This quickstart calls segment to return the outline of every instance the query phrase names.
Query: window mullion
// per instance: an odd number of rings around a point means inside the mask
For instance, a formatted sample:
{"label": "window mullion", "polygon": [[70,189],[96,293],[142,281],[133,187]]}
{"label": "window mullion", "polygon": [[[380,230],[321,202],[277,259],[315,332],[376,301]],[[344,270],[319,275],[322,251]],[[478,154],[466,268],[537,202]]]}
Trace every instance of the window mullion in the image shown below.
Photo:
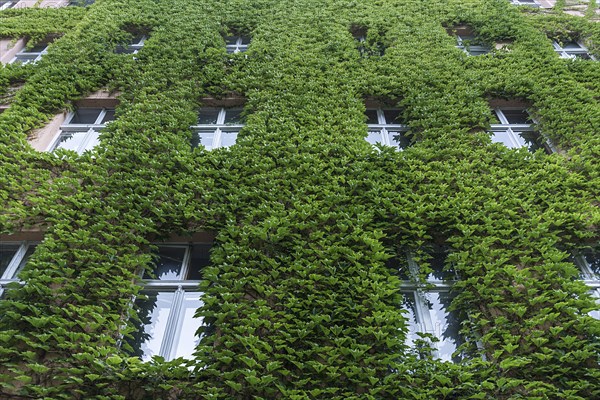
{"label": "window mullion", "polygon": [[165,334],[162,341],[159,354],[163,357],[168,360],[172,351],[174,341],[182,303],[183,301],[183,291],[180,285],[175,292],[170,314],[165,328]]}

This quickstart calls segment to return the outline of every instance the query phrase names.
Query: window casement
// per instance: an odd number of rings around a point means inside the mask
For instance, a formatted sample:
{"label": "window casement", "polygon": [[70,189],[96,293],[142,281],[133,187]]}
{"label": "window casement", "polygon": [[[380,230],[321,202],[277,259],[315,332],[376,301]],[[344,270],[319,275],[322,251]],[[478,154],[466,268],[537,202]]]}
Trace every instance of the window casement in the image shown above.
{"label": "window casement", "polygon": [[69,113],[64,124],[61,125],[59,134],[49,147],[48,151],[54,151],[58,149],[63,149],[72,150],[80,154],[87,150],[90,150],[99,143],[99,135],[103,128],[111,121],[115,119],[115,112],[114,108],[80,107]]}
{"label": "window casement", "polygon": [[209,265],[209,253],[212,245],[207,243],[196,243],[177,245],[158,245],[157,258],[152,272],[143,272],[143,289],[134,304],[139,319],[134,323],[135,329],[128,341],[134,353],[144,361],[148,361],[154,356],[159,356],[168,361],[179,357],[190,358],[199,342],[199,336],[195,333],[202,324],[202,318],[194,317],[197,309],[203,305],[199,288],[202,268]]}
{"label": "window casement", "polygon": [[38,62],[43,56],[47,52],[48,42],[42,42],[28,49],[27,47],[17,53],[14,58],[9,62],[12,64],[19,64],[23,65],[30,64],[34,64]]}
{"label": "window casement", "polygon": [[11,8],[19,1],[17,0],[0,0],[0,10],[4,10],[10,8]]}
{"label": "window casement", "polygon": [[492,142],[504,144],[507,148],[516,148],[527,147],[530,152],[534,152],[539,149],[544,149],[549,155],[554,150],[549,142],[536,131],[534,127],[534,123],[525,107],[495,107],[492,111],[495,118],[498,123],[491,124],[490,129],[492,136]]}
{"label": "window casement", "polygon": [[462,33],[456,33],[457,43],[456,47],[471,56],[477,56],[486,54],[490,52],[490,47],[484,44],[472,34]]}
{"label": "window casement", "polygon": [[[575,264],[580,269],[580,276],[588,286],[593,297],[596,298],[598,303],[600,304],[600,252],[595,252],[591,250],[586,250],[574,257]],[[595,310],[589,314],[596,319],[600,319],[600,310]]]}
{"label": "window casement", "polygon": [[13,282],[18,282],[17,274],[22,270],[37,245],[37,242],[26,241],[14,242],[8,242],[0,241],[0,297],[2,297],[6,285]]}
{"label": "window casement", "polygon": [[238,134],[244,125],[243,111],[242,107],[204,107],[199,110],[198,115],[197,124],[191,127],[193,132],[192,141],[192,147],[196,147],[201,144],[208,150],[215,149],[221,147],[229,147],[235,144]]}
{"label": "window casement", "polygon": [[518,5],[534,7],[538,8],[541,5],[535,0],[510,0],[512,5]]}
{"label": "window casement", "polygon": [[412,347],[419,346],[419,342],[424,340],[433,351],[433,356],[443,361],[459,362],[462,357],[456,350],[464,341],[460,334],[461,318],[457,312],[448,310],[454,296],[451,292],[452,286],[456,278],[456,274],[444,266],[448,254],[441,249],[433,254],[430,263],[431,272],[426,278],[424,282],[419,279],[420,268],[411,254],[407,256],[409,274],[402,276],[401,291],[403,295],[403,307],[407,312],[408,328],[407,344]]}
{"label": "window casement", "polygon": [[225,36],[224,38],[226,46],[226,50],[228,54],[233,54],[247,51],[251,40],[250,36],[235,35],[233,36]]}
{"label": "window casement", "polygon": [[74,6],[85,7],[91,5],[95,3],[95,0],[71,0],[68,5],[70,6]]}
{"label": "window casement", "polygon": [[115,49],[115,54],[137,54],[144,45],[144,43],[147,38],[144,34],[138,34],[133,37],[128,43],[124,44],[119,44]]}
{"label": "window casement", "polygon": [[570,59],[574,59],[576,58],[590,60],[596,60],[588,51],[588,50],[580,41],[571,40],[559,43],[558,41],[553,41],[553,45],[555,52],[557,52],[561,58]]}
{"label": "window casement", "polygon": [[370,143],[374,145],[379,144],[386,146],[391,146],[401,150],[409,146],[411,142],[405,134],[410,128],[405,124],[400,122],[401,114],[401,110],[393,108],[367,108],[366,112],[368,133],[366,139]]}

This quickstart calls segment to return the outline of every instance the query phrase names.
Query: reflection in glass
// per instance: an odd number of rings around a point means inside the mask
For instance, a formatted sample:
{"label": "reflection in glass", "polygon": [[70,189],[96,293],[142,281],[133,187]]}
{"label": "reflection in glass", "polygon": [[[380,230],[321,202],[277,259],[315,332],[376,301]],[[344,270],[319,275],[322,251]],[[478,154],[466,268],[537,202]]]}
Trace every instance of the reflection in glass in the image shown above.
{"label": "reflection in glass", "polygon": [[85,132],[65,132],[61,133],[60,139],[55,148],[56,149],[62,148],[63,149],[77,151],[84,141],[86,139],[87,131]]}
{"label": "reflection in glass", "polygon": [[73,112],[73,116],[69,122],[69,124],[95,124],[99,116],[102,111],[102,108],[79,108]]}
{"label": "reflection in glass", "polygon": [[242,113],[243,109],[241,108],[230,108],[225,110],[225,115],[224,124],[229,125],[235,125],[243,123]]}
{"label": "reflection in glass", "polygon": [[199,125],[208,124],[217,124],[218,117],[220,109],[218,108],[201,108],[198,114],[198,123]]}
{"label": "reflection in glass", "polygon": [[376,109],[367,109],[366,112],[367,120],[367,124],[379,124],[378,116],[377,111]]}
{"label": "reflection in glass", "polygon": [[159,247],[159,256],[153,271],[152,276],[144,275],[144,279],[173,280],[181,279],[181,273],[185,252],[185,247]]}
{"label": "reflection in glass", "polygon": [[135,301],[139,309],[139,314],[141,321],[143,330],[134,335],[135,342],[132,344],[135,354],[141,356],[143,361],[148,361],[153,355],[160,355],[161,347],[166,331],[168,319],[171,313],[175,293],[171,292],[156,292],[147,294],[148,299]]}
{"label": "reflection in glass", "polygon": [[216,132],[201,132],[193,136],[197,139],[192,142],[192,147],[196,147],[200,144],[202,144],[206,149],[207,150],[212,150],[215,133]]}
{"label": "reflection in glass", "polygon": [[176,332],[172,350],[172,358],[183,357],[190,358],[199,342],[200,338],[195,333],[202,324],[202,318],[194,318],[196,310],[202,306],[202,301],[198,298],[200,298],[201,293],[197,292],[190,292],[188,293],[184,293],[182,309],[179,318],[178,327],[178,332]]}
{"label": "reflection in glass", "polygon": [[402,309],[408,311],[403,314],[407,321],[406,322],[408,330],[406,340],[406,345],[410,347],[414,347],[416,339],[417,340],[421,338],[418,334],[421,330],[419,322],[417,318],[416,305],[415,300],[415,296],[414,292],[402,293],[403,296]]}
{"label": "reflection in glass", "polygon": [[387,132],[387,133],[389,137],[389,142],[393,145],[397,146],[399,149],[403,149],[407,148],[410,144],[410,140],[400,132]]}
{"label": "reflection in glass", "polygon": [[460,326],[460,321],[456,312],[446,311],[451,304],[452,298],[448,292],[428,292],[423,294],[427,301],[427,305],[430,311],[433,332],[427,332],[432,334],[441,339],[438,343],[435,344],[438,350],[440,359],[447,361],[460,362],[461,356],[453,356],[459,345],[463,342],[459,334]]}
{"label": "reflection in glass", "polygon": [[237,139],[238,133],[236,132],[222,132],[221,135],[221,146],[219,147],[229,147],[235,144]]}

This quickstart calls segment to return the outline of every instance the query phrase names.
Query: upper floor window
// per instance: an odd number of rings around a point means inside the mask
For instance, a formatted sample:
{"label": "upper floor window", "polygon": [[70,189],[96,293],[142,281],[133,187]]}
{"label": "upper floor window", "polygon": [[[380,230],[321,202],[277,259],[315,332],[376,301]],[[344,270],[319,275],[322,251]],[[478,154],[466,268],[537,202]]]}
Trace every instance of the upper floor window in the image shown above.
{"label": "upper floor window", "polygon": [[553,44],[554,50],[559,54],[561,58],[573,59],[578,58],[582,59],[595,60],[595,58],[589,54],[588,49],[584,45],[577,41],[568,41],[559,43],[558,41],[554,41]]}
{"label": "upper floor window", "polygon": [[17,53],[10,63],[26,65],[24,64],[34,64],[41,59],[47,50],[48,44],[47,42],[42,42],[28,49],[26,47]]}
{"label": "upper floor window", "polygon": [[535,0],[510,0],[513,5],[520,5],[534,7],[540,7],[540,4]]}
{"label": "upper floor window", "polygon": [[231,54],[248,51],[247,50],[251,40],[249,36],[244,36],[239,35],[235,36],[225,36],[226,49],[227,53]]}
{"label": "upper floor window", "polygon": [[370,144],[379,144],[396,147],[401,150],[409,146],[411,141],[405,136],[409,126],[401,122],[401,110],[392,108],[366,108],[368,132],[366,139]]}
{"label": "upper floor window", "polygon": [[194,317],[196,310],[202,306],[201,293],[198,288],[202,268],[209,266],[209,261],[211,244],[196,243],[185,245],[159,245],[154,267],[151,272],[143,272],[144,288],[141,295],[134,303],[140,320],[134,323],[136,329],[129,340],[135,355],[140,356],[145,362],[155,356],[161,356],[168,361],[179,357],[190,358],[199,342],[199,336],[195,333],[202,324],[202,319]]}
{"label": "upper floor window", "polygon": [[527,147],[529,151],[534,152],[539,149],[543,149],[548,153],[552,152],[550,145],[540,135],[534,128],[532,120],[526,108],[522,107],[498,107],[493,109],[493,114],[497,123],[491,124],[492,142],[501,143],[510,148],[514,148]]}
{"label": "upper floor window", "polygon": [[0,10],[2,10],[10,8],[14,6],[19,1],[17,0],[0,0]]}
{"label": "upper floor window", "polygon": [[139,52],[139,51],[144,45],[145,40],[147,39],[145,35],[139,34],[131,39],[127,44],[122,45],[120,44],[116,46],[115,53],[118,54],[135,54]]}
{"label": "upper floor window", "polygon": [[71,0],[69,3],[70,6],[76,6],[85,7],[94,4],[95,0]]}
{"label": "upper floor window", "polygon": [[447,264],[447,252],[440,249],[433,253],[429,263],[430,271],[423,283],[419,278],[421,268],[410,254],[407,258],[408,273],[401,273],[402,282],[401,291],[403,295],[403,306],[407,312],[408,326],[409,330],[407,340],[410,346],[418,345],[418,340],[425,340],[430,345],[434,352],[434,356],[444,361],[450,361],[457,362],[461,360],[461,355],[457,353],[457,349],[465,341],[459,333],[462,319],[458,312],[448,310],[454,296],[451,292],[452,284],[456,279],[456,275],[451,266]]}
{"label": "upper floor window", "polygon": [[243,107],[233,107],[229,108],[221,107],[204,107],[199,110],[197,124],[191,127],[193,132],[192,146],[196,147],[201,143],[208,151],[220,147],[229,147],[235,144],[239,132],[244,125],[243,111]]}
{"label": "upper floor window", "polygon": [[448,34],[456,37],[457,43],[456,47],[469,55],[476,56],[486,54],[491,50],[489,46],[484,43],[474,32],[470,26],[462,25],[447,29]]}
{"label": "upper floor window", "polygon": [[2,295],[6,284],[18,281],[17,276],[24,266],[35,249],[37,242],[22,241],[20,242],[0,242],[0,298]]}
{"label": "upper floor window", "polygon": [[61,125],[59,134],[50,147],[48,151],[53,151],[60,148],[75,151],[80,154],[87,150],[90,150],[99,143],[99,137],[100,133],[107,123],[115,119],[115,110],[112,108],[90,108],[80,107],[74,111],[70,112],[66,119],[65,123]]}
{"label": "upper floor window", "polygon": [[366,27],[362,26],[352,26],[350,30],[355,40],[357,45],[357,49],[362,57],[375,56],[383,56],[385,53],[385,47],[383,43],[369,38],[368,31]]}

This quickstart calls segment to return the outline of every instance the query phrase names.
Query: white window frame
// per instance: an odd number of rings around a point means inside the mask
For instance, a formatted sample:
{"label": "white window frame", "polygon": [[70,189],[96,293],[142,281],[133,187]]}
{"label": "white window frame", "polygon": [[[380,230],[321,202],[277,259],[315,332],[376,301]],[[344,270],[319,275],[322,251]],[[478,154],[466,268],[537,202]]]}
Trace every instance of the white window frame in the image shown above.
{"label": "white window frame", "polygon": [[49,146],[47,151],[52,152],[60,148],[60,144],[62,139],[74,133],[81,133],[85,134],[84,138],[74,151],[81,155],[84,151],[93,149],[99,142],[98,136],[110,121],[103,124],[101,123],[108,112],[114,112],[114,108],[92,107],[79,107],[79,109],[102,109],[93,124],[74,124],[69,122],[75,117],[75,111],[70,111],[64,123],[61,125],[59,133]]}
{"label": "white window frame", "polygon": [[[581,273],[581,277],[586,285],[590,288],[590,292],[594,298],[596,298],[597,303],[600,304],[600,275],[596,274],[591,268],[583,255],[581,254],[574,257],[575,264],[579,269]],[[600,319],[600,310],[596,310],[589,315],[597,319]],[[600,253],[595,256],[600,258]]]}
{"label": "white window frame", "polygon": [[25,257],[27,253],[31,246],[35,246],[40,242],[32,241],[17,241],[15,242],[9,241],[1,243],[4,245],[12,245],[19,246],[18,249],[7,266],[6,269],[2,275],[0,275],[0,299],[3,294],[5,289],[4,289],[7,284],[15,282],[20,282],[17,276],[21,269],[19,268]]}
{"label": "white window frame", "polygon": [[[432,356],[443,361],[452,362],[452,354],[442,352],[442,346],[449,343],[444,337],[444,327],[433,323],[435,319],[431,314],[436,311],[428,307],[429,301],[426,295],[431,294],[435,296],[441,294],[450,295],[451,289],[456,280],[440,280],[433,277],[428,277],[424,283],[419,282],[419,273],[420,269],[412,254],[408,254],[407,259],[409,276],[409,280],[402,280],[400,289],[403,296],[411,296],[415,306],[414,315],[409,311],[407,317],[409,331],[407,337],[407,344],[413,348],[415,340],[422,340],[420,334],[428,334],[433,336],[439,340],[436,342],[427,341],[433,351]],[[455,343],[453,340],[454,353],[461,343]],[[448,316],[448,311],[444,311]],[[411,321],[411,317],[416,319]],[[461,342],[464,340],[461,336]]]}
{"label": "white window frame", "polygon": [[510,0],[511,2],[511,4],[515,5],[528,6],[537,8],[541,6],[540,5],[536,0],[525,1],[521,0]]}
{"label": "white window frame", "polygon": [[556,41],[553,41],[553,47],[555,52],[559,54],[560,58],[567,59],[572,59],[581,58],[585,59],[596,60],[594,56],[591,55],[586,47],[579,41],[574,40],[567,43],[575,43],[581,48],[577,49],[569,48],[565,48],[560,44]]}
{"label": "white window frame", "polygon": [[[504,113],[504,110],[519,111],[524,111],[529,115],[530,115],[526,107],[495,107],[492,110],[500,122],[499,124],[491,124],[490,129],[492,142],[503,144],[507,147],[516,149],[517,148],[527,147],[527,143],[524,138],[519,134],[522,132],[529,132],[534,136],[539,138],[541,142],[540,146],[545,149],[547,153],[556,152],[556,150],[550,141],[546,138],[534,128],[534,123],[530,124],[518,124],[510,123]],[[502,141],[495,138],[495,133],[504,133],[510,141],[510,145],[508,145]]]}
{"label": "white window frame", "polygon": [[11,8],[15,6],[18,1],[19,0],[14,0],[10,1],[7,1],[1,4],[0,5],[0,10],[3,10]]}
{"label": "white window frame", "polygon": [[[228,36],[224,37],[225,42],[226,46],[226,52],[229,54],[234,54],[247,51],[250,44],[251,39],[249,36],[237,35]],[[247,43],[244,43],[244,38],[247,38]]]}
{"label": "white window frame", "polygon": [[[147,39],[146,35],[135,35],[128,44],[124,45],[118,45],[116,50],[117,54],[136,54],[143,48],[144,44]],[[135,41],[138,37],[139,37],[139,40]]]}
{"label": "white window frame", "polygon": [[400,151],[403,149],[399,142],[395,142],[391,136],[398,133],[406,139],[405,133],[408,132],[409,128],[406,124],[387,123],[384,111],[390,111],[401,112],[401,110],[394,108],[373,108],[369,107],[365,111],[377,111],[378,124],[367,123],[368,133],[365,139],[370,143],[372,142],[367,138],[371,135],[379,135],[379,137],[375,139],[375,143],[373,145],[378,144],[393,147]]}
{"label": "white window frame", "polygon": [[476,56],[488,54],[491,50],[489,46],[478,44],[467,44],[464,42],[471,42],[475,36],[456,33],[457,43],[456,47],[464,52],[470,56]]}
{"label": "white window frame", "polygon": [[[212,124],[198,124],[191,126],[194,135],[195,135],[200,139],[198,143],[203,145],[208,151],[222,147],[231,147],[223,144],[223,135],[234,135],[234,144],[240,131],[244,126],[244,124],[226,124],[225,121],[227,111],[233,109],[238,110],[244,108],[235,106],[237,107],[203,107],[198,111],[205,110],[219,110],[216,123]],[[202,144],[202,135],[208,136],[213,135],[211,143]]]}
{"label": "white window frame", "polygon": [[34,64],[38,62],[47,52],[48,44],[42,50],[38,51],[29,51],[26,47],[22,50],[17,53],[9,63],[11,64],[18,63],[22,65],[30,64]]}
{"label": "white window frame", "polygon": [[[158,245],[158,256],[160,253],[160,248],[176,248],[185,250],[180,273],[176,279],[169,280],[157,279],[143,279],[143,288],[140,295],[156,294],[158,300],[158,294],[167,294],[171,293],[173,297],[170,303],[169,314],[164,325],[164,330],[158,333],[162,336],[157,354],[148,354],[146,351],[141,357],[143,361],[148,361],[154,356],[158,356],[162,357],[167,361],[176,358],[179,341],[183,333],[188,332],[183,329],[185,322],[186,300],[196,301],[202,304],[201,298],[203,294],[199,288],[200,280],[185,280],[180,278],[186,276],[190,267],[192,246],[197,245],[213,245],[210,243],[194,243],[190,244],[162,244]],[[192,323],[195,327],[194,333],[203,323],[202,318],[193,318],[199,320]],[[145,333],[146,328],[153,329],[156,325],[157,321],[150,322],[152,323],[141,326]],[[178,356],[186,358],[192,354],[190,354]],[[144,277],[144,272],[140,272],[140,278]],[[193,336],[199,341],[201,337]],[[143,346],[145,341],[139,344]]]}

